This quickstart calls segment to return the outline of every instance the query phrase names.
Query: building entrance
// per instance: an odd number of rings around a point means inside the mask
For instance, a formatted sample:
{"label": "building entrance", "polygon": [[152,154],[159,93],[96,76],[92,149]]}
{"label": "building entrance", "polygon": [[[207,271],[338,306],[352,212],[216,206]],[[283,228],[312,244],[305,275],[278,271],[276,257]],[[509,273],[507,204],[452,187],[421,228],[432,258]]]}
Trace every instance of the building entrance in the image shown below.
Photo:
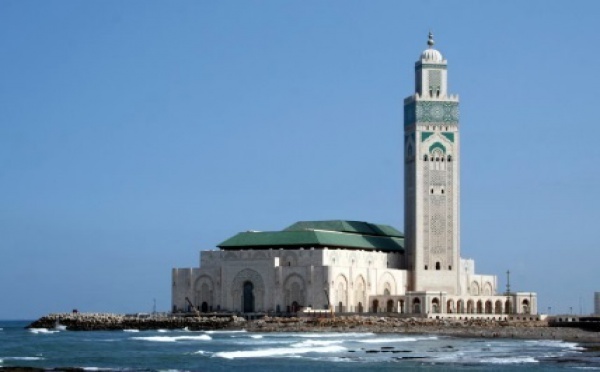
{"label": "building entrance", "polygon": [[242,305],[242,309],[244,313],[254,312],[255,311],[254,302],[254,286],[252,282],[248,281],[246,282],[245,282],[243,286]]}

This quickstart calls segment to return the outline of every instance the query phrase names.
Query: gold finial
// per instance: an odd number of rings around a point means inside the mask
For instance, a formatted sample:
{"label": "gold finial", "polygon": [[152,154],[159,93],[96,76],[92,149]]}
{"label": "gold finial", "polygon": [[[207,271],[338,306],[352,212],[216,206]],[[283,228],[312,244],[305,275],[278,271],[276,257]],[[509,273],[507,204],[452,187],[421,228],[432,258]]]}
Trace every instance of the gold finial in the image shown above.
{"label": "gold finial", "polygon": [[432,48],[435,43],[433,39],[433,34],[430,30],[428,37],[428,41],[427,43],[430,49],[431,48]]}

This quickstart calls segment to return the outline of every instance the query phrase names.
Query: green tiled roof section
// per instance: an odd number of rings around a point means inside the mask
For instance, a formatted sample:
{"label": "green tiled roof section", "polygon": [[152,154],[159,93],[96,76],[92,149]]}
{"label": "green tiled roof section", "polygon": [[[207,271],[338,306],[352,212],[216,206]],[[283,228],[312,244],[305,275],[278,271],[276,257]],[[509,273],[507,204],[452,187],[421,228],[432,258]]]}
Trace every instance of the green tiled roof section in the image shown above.
{"label": "green tiled roof section", "polygon": [[359,221],[337,220],[328,220],[326,221],[303,221],[297,222],[283,230],[286,231],[322,230],[360,234],[396,237],[404,237],[403,233],[388,225],[375,224]]}
{"label": "green tiled roof section", "polygon": [[354,233],[347,233],[331,231],[309,230],[303,231],[256,232],[246,232],[240,233],[225,241],[218,245],[219,248],[241,248],[245,247],[252,248],[262,247],[267,248],[276,248],[293,246],[296,247],[343,247],[363,249],[369,249],[385,251],[404,251],[404,242],[403,238],[384,236],[378,236],[362,235]]}
{"label": "green tiled roof section", "polygon": [[442,133],[449,141],[454,142],[454,133],[450,132],[442,132]]}

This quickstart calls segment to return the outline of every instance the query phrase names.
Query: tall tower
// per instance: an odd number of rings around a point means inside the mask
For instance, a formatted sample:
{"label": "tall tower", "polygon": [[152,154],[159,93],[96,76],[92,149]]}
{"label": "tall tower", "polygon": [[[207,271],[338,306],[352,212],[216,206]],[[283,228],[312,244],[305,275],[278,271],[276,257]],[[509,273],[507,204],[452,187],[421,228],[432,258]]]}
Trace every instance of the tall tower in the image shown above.
{"label": "tall tower", "polygon": [[410,274],[409,281],[409,291],[443,291],[449,294],[460,294],[459,201],[459,164],[460,160],[458,123],[459,119],[459,105],[458,96],[450,96],[447,92],[447,62],[434,47],[433,35],[429,33],[428,47],[415,64],[415,93],[404,100],[405,214],[405,233],[408,269]]}

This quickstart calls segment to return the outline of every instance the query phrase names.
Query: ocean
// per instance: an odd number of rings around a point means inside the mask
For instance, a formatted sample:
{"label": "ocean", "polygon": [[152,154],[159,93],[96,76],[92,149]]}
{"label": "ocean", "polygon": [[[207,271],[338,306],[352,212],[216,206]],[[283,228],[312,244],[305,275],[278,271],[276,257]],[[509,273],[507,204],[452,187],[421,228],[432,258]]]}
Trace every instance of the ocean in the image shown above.
{"label": "ocean", "polygon": [[183,329],[179,330],[140,331],[136,330],[79,332],[60,329],[25,329],[27,321],[0,321],[0,367],[20,366],[45,368],[76,367],[91,371],[109,370],[118,371],[265,371],[325,371],[329,372],[367,370],[371,372],[407,370],[426,371],[513,371],[522,370],[535,371],[600,370],[600,353],[586,351],[576,343],[551,340],[530,340],[455,338],[446,336],[358,333],[253,333],[242,331],[208,331],[194,332]]}

